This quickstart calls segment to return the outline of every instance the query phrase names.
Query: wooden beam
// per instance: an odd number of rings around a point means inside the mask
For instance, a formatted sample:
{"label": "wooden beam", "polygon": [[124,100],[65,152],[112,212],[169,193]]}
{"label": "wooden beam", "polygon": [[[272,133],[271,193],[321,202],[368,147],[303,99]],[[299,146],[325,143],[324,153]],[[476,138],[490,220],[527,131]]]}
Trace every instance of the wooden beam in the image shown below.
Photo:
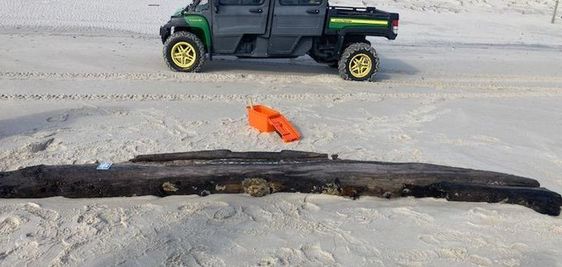
{"label": "wooden beam", "polygon": [[199,151],[189,152],[171,153],[157,154],[139,155],[129,161],[134,162],[158,162],[182,160],[218,160],[239,159],[262,160],[294,160],[317,159],[328,160],[328,155],[320,153],[286,150],[279,152],[271,153],[273,152],[233,152],[229,150],[212,150],[208,151]]}
{"label": "wooden beam", "polygon": [[0,198],[33,198],[59,196],[74,198],[155,195],[159,196],[192,194],[205,195],[219,193],[247,193],[258,196],[279,192],[326,193],[356,198],[363,195],[391,198],[408,196],[444,198],[453,201],[488,202],[494,203],[501,202],[523,205],[544,214],[559,215],[562,199],[559,194],[539,187],[539,183],[533,179],[500,173],[419,163],[394,163],[327,159],[327,154],[291,151],[275,152],[233,152],[221,150],[210,151],[138,156],[130,162],[115,164],[108,171],[96,170],[96,165],[83,165],[35,166],[9,172],[0,172]]}

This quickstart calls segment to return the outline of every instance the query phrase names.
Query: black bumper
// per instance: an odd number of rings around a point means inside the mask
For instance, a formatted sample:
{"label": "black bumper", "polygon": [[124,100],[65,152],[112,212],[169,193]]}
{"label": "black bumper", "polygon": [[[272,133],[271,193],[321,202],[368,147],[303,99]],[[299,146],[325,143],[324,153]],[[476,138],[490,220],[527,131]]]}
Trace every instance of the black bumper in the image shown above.
{"label": "black bumper", "polygon": [[167,23],[167,24],[161,27],[160,28],[160,36],[163,44],[164,43],[165,43],[169,36],[170,36],[171,32],[171,26],[169,24],[171,23]]}

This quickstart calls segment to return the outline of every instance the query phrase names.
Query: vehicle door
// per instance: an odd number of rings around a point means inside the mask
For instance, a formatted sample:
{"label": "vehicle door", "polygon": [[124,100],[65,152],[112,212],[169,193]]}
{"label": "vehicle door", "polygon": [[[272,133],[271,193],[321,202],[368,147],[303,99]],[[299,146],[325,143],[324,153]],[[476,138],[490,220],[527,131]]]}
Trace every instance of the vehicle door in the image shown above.
{"label": "vehicle door", "polygon": [[272,54],[287,54],[294,50],[303,37],[321,36],[323,33],[326,16],[328,0],[271,0],[275,1],[274,5],[271,33],[270,45],[268,51]]}
{"label": "vehicle door", "polygon": [[270,0],[214,0],[213,5],[213,28],[214,50],[217,53],[233,53],[244,34],[261,35],[265,34],[267,27]]}
{"label": "vehicle door", "polygon": [[320,36],[323,32],[327,9],[327,0],[274,0],[275,4],[272,27],[272,35],[290,35],[313,36]]}

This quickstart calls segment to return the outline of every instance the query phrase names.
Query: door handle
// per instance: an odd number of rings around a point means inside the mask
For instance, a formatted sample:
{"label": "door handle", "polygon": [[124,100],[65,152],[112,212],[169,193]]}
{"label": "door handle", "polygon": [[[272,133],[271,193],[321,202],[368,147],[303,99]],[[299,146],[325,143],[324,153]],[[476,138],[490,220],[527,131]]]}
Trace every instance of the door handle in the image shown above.
{"label": "door handle", "polygon": [[319,14],[320,11],[317,9],[309,9],[305,11],[308,13],[311,14]]}
{"label": "door handle", "polygon": [[254,8],[256,9],[249,9],[249,12],[254,13],[263,13],[263,9],[259,8]]}

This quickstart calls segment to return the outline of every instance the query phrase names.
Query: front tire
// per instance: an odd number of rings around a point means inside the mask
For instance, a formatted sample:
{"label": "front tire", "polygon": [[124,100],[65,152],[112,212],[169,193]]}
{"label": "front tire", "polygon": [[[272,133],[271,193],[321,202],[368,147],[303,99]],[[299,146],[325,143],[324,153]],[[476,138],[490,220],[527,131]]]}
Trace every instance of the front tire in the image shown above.
{"label": "front tire", "polygon": [[199,72],[205,62],[205,47],[201,40],[195,35],[193,33],[180,31],[175,33],[168,38],[164,44],[163,53],[164,60],[170,69],[181,72]]}
{"label": "front tire", "polygon": [[366,43],[353,43],[344,50],[338,64],[338,69],[341,77],[346,80],[361,81],[375,81],[375,76],[379,69],[380,62],[375,49]]}

